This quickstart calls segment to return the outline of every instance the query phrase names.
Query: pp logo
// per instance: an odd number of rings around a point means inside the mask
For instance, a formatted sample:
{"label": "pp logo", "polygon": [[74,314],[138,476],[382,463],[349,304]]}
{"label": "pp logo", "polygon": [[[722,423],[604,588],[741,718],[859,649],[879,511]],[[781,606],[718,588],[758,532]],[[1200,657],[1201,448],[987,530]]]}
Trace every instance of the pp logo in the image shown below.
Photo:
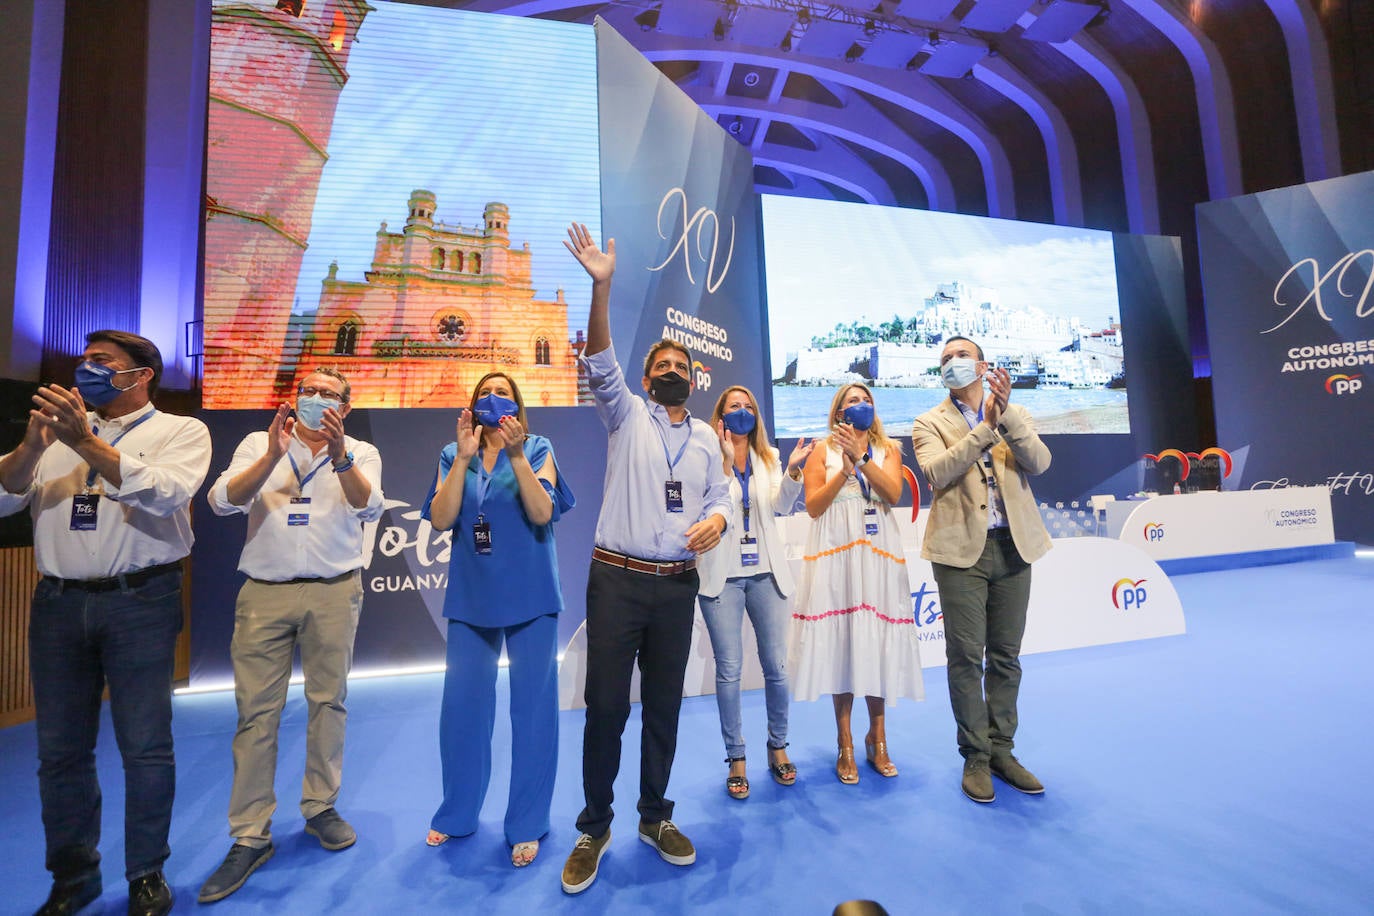
{"label": "pp logo", "polygon": [[1147,601],[1147,590],[1143,587],[1144,579],[1134,581],[1127,578],[1123,578],[1115,583],[1112,590],[1112,603],[1117,609],[1126,610],[1133,608],[1139,609]]}
{"label": "pp logo", "polygon": [[1339,395],[1354,394],[1364,387],[1359,373],[1353,375],[1337,374],[1328,377],[1324,387],[1328,394]]}
{"label": "pp logo", "polygon": [[705,366],[698,360],[694,360],[692,364],[692,373],[694,385],[697,390],[704,392],[709,391],[711,384],[711,369]]}
{"label": "pp logo", "polygon": [[1163,525],[1156,523],[1149,523],[1144,526],[1143,533],[1145,540],[1149,543],[1161,542],[1165,535],[1165,530]]}

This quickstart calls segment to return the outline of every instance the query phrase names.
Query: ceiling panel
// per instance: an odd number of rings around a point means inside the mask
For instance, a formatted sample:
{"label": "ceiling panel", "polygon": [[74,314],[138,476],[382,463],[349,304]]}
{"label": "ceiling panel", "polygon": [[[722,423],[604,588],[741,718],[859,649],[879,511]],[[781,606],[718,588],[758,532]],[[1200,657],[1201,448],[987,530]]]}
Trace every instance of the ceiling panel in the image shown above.
{"label": "ceiling panel", "polygon": [[902,67],[924,47],[927,41],[926,36],[892,31],[882,31],[874,39],[861,59],[867,64],[898,68]]}
{"label": "ceiling panel", "polygon": [[808,27],[799,43],[794,49],[808,55],[820,57],[843,57],[853,43],[863,35],[860,27],[852,23],[836,22],[826,20],[814,19]]}
{"label": "ceiling panel", "polygon": [[727,37],[732,41],[764,47],[778,47],[795,22],[795,14],[789,11],[741,6]]}
{"label": "ceiling panel", "polygon": [[1020,16],[1030,8],[1033,0],[977,0],[976,6],[962,19],[962,25],[966,28],[991,32],[1003,32],[1016,23]]}
{"label": "ceiling panel", "polygon": [[1035,22],[1025,29],[1021,36],[1029,40],[1057,43],[1067,41],[1075,35],[1100,12],[1101,7],[1096,4],[1073,2],[1069,0],[1057,0],[1041,11]]}
{"label": "ceiling panel", "polygon": [[658,30],[669,34],[692,38],[711,37],[714,26],[722,11],[721,7],[712,0],[672,0],[661,5],[658,23]]}

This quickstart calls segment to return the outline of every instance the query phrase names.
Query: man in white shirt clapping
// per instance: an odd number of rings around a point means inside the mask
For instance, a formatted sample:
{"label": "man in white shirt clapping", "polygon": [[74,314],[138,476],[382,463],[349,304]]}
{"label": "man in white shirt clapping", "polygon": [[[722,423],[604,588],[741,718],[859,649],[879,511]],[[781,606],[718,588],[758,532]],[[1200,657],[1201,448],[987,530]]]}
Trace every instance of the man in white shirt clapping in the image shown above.
{"label": "man in white shirt clapping", "polygon": [[94,760],[102,692],[108,684],[111,716],[125,771],[125,862],[132,916],[158,916],[171,910],[174,898],[163,877],[175,784],[171,697],[176,641],[182,623],[181,562],[193,545],[188,503],[207,475],[211,456],[210,434],[202,421],[157,411],[150,402],[164,367],[158,348],[147,338],[115,329],[90,333],[72,388],[51,384],[38,388],[23,442],[0,460],[0,516],[29,507],[33,516],[35,558],[42,577],[33,594],[29,640],[36,715],[41,803],[52,892],[38,914],[72,914],[101,895],[100,853],[101,798]]}
{"label": "man in white shirt clapping", "polygon": [[324,367],[303,378],[292,418],[290,404],[280,405],[267,431],[248,434],[207,497],[219,515],[247,514],[248,533],[238,569],[248,577],[238,596],[231,648],[239,722],[233,744],[235,772],[229,807],[230,832],[235,842],[221,865],[200,888],[199,901],[210,902],[232,895],[274,852],[269,825],[276,806],[274,788],[278,728],[291,673],[293,652],[299,645],[308,707],[307,755],[300,806],[307,833],[318,838],[325,850],[341,850],[355,843],[355,831],[333,808],[340,792],[346,717],[345,698],[362,598],[363,526],[382,514],[381,459],[374,446],[345,435],[344,420],[350,411],[350,385],[341,373]]}

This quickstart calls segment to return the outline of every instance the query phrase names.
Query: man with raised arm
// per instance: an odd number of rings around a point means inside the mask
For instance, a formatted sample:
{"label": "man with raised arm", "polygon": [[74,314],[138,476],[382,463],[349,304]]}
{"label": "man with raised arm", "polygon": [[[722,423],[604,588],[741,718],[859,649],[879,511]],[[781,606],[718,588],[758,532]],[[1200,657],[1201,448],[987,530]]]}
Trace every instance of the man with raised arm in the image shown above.
{"label": "man with raised arm", "polygon": [[719,544],[732,510],[716,433],[684,407],[690,391],[691,354],[679,343],[664,339],[652,346],[644,363],[641,385],[648,401],[631,391],[612,348],[608,311],[615,256],[614,239],[602,251],[583,224],[572,225],[565,244],[594,281],[584,361],[598,413],[609,432],[607,466],[587,588],[587,668],[583,766],[585,806],[577,820],[580,835],[563,869],[562,888],[571,895],[585,891],[596,879],[599,862],[609,843],[614,781],[620,764],[621,738],[630,709],[630,678],[637,658],[641,674],[642,730],[638,836],[670,864],[685,866],[696,861],[695,847],[670,819],[675,805],[665,796],[675,751],[683,683],[692,635],[698,580],[696,557]]}

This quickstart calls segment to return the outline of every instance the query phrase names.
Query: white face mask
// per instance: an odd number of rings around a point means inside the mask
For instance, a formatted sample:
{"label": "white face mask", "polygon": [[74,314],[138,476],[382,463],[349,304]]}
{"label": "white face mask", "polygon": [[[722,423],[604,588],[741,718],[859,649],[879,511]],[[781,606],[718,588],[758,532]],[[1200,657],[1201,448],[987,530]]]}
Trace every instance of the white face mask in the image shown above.
{"label": "white face mask", "polygon": [[976,360],[969,358],[952,358],[942,366],[941,372],[943,384],[950,390],[960,390],[977,381],[979,377]]}
{"label": "white face mask", "polygon": [[296,414],[298,421],[311,430],[319,430],[322,426],[324,411],[331,407],[338,408],[339,402],[330,400],[316,395],[311,396],[299,396],[297,400]]}

